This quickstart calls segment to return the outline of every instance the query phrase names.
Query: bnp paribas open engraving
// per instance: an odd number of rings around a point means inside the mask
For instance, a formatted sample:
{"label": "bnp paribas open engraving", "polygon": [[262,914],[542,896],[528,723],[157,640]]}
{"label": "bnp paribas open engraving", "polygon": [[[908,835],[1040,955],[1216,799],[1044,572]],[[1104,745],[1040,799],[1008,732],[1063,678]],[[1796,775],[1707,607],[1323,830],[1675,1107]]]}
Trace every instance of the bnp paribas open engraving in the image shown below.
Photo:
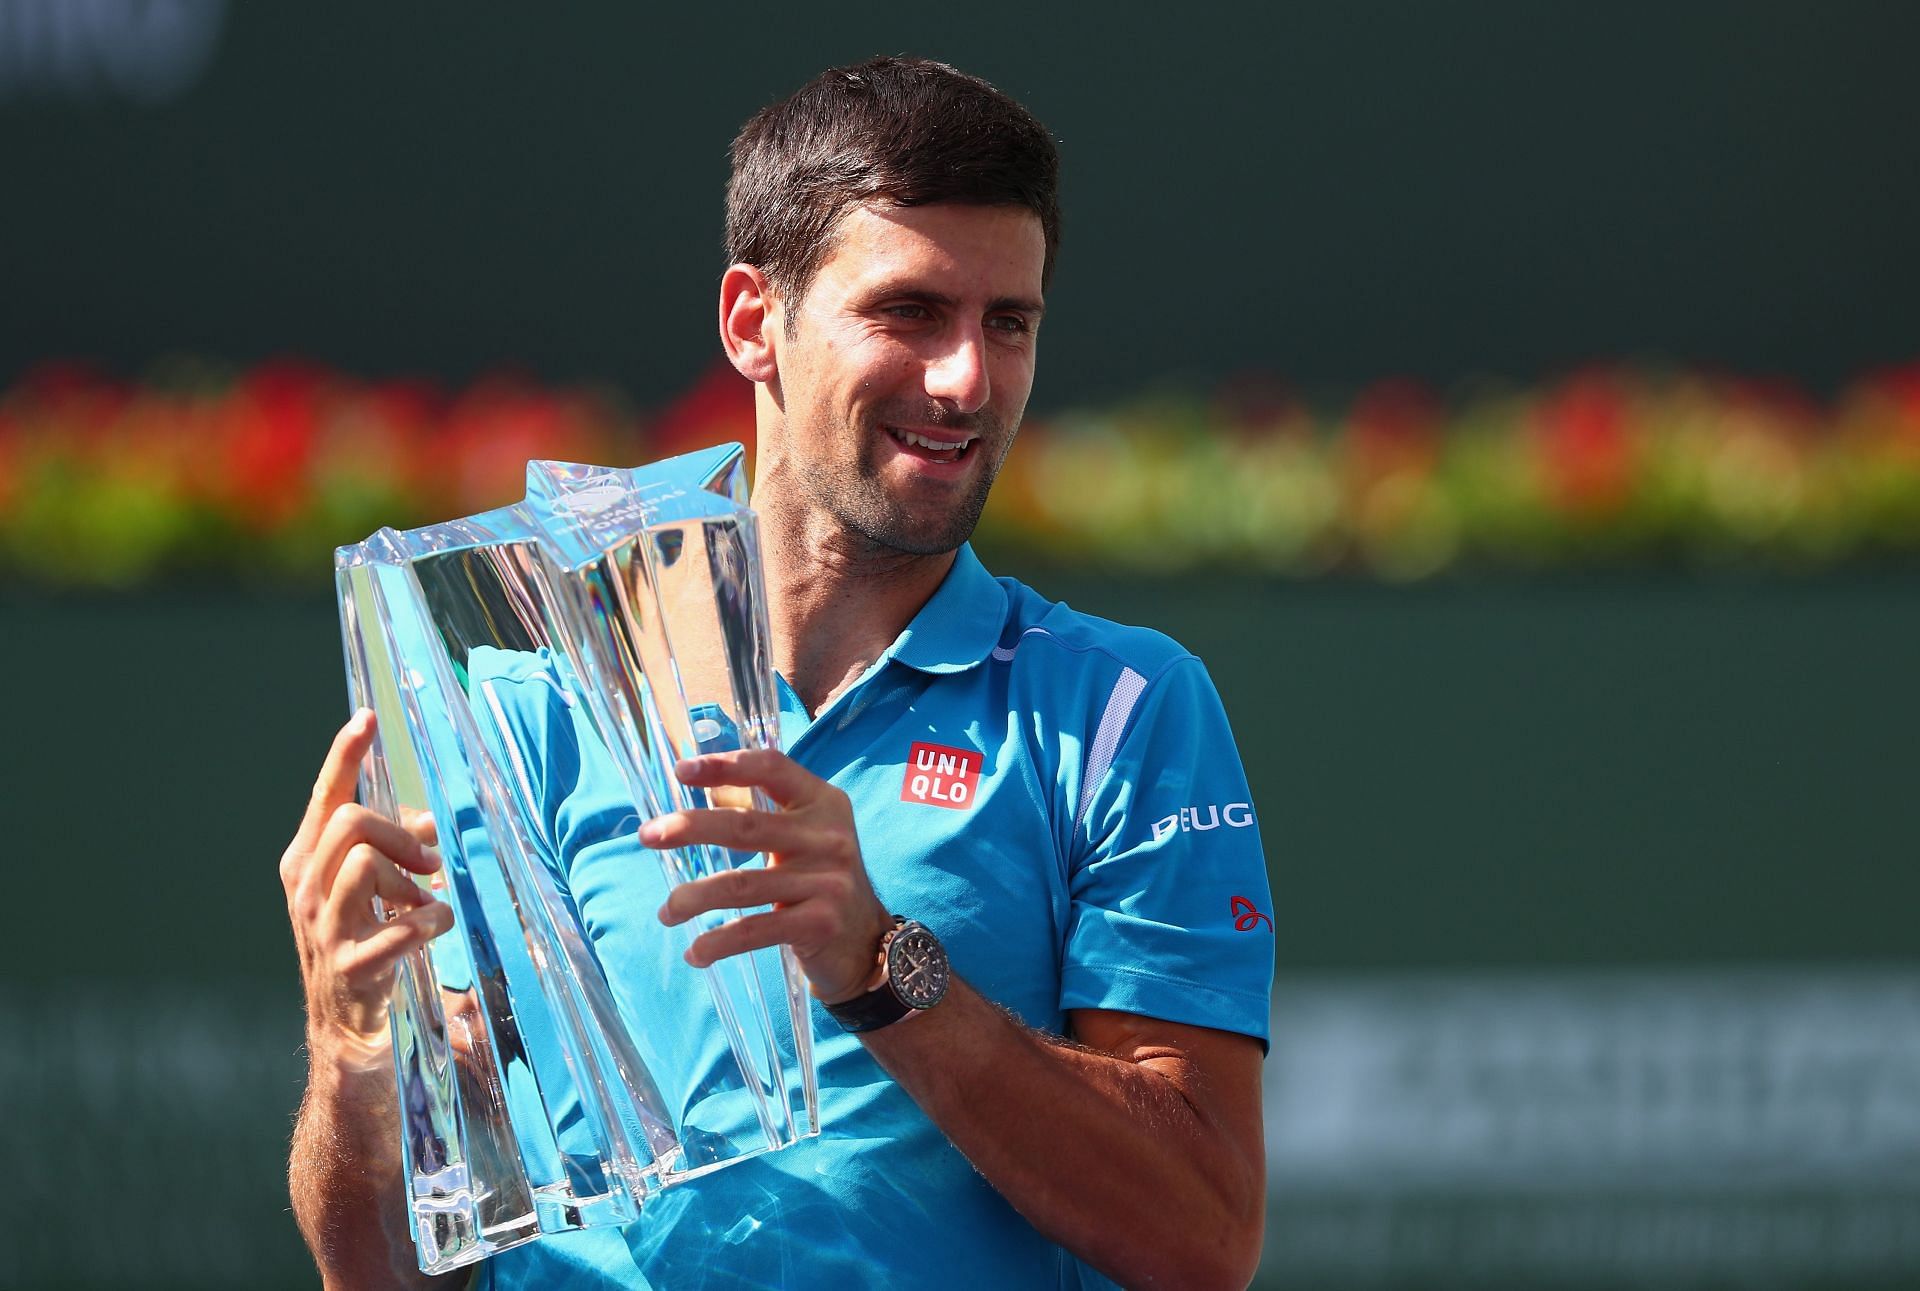
{"label": "bnp paribas open engraving", "polygon": [[818,1131],[818,1113],[804,982],[785,948],[769,948],[694,971],[680,957],[690,937],[740,912],[721,912],[671,930],[652,917],[670,884],[764,858],[703,846],[653,854],[638,844],[637,826],[653,815],[722,801],[673,777],[678,758],[724,749],[778,746],[778,717],[754,514],[745,505],[744,452],[733,444],[631,470],[531,461],[524,500],[502,509],[404,533],[386,529],[336,553],[337,587],[351,701],[376,710],[379,734],[362,770],[362,801],[398,821],[431,811],[444,861],[429,890],[454,908],[455,928],[401,963],[390,1016],[410,1219],[422,1270],[439,1273],[550,1232],[631,1221],[655,1191]]}

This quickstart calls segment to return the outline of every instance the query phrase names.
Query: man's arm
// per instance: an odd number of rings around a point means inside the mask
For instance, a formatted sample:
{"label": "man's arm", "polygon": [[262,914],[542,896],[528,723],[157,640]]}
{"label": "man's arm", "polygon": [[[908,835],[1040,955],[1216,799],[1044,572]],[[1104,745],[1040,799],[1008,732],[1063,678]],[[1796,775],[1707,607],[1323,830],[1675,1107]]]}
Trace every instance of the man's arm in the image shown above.
{"label": "man's arm", "polygon": [[[419,1272],[406,1222],[397,1111],[387,1033],[387,1007],[399,959],[452,925],[451,908],[427,896],[403,870],[423,875],[439,868],[438,854],[412,833],[353,802],[358,769],[374,735],[373,716],[365,710],[342,728],[324,762],[303,821],[279,866],[300,961],[307,1008],[308,1084],[293,1136],[288,1180],[294,1213],[328,1291],[445,1286]],[[376,894],[399,914],[387,923],[375,918],[372,900]],[[419,834],[431,838],[431,820],[416,823]]]}
{"label": "man's arm", "polygon": [[1259,1089],[1260,1045],[1249,1037],[1113,1012],[1083,1010],[1071,1015],[1077,1046],[1024,1027],[958,980],[942,1003],[923,1015],[863,1036],[868,1048],[979,1171],[1034,1227],[1124,1285],[1142,1287],[1244,1287],[1251,1279],[1259,1256],[1264,1214],[1264,1159]]}
{"label": "man's arm", "polygon": [[[1079,1010],[1070,1015],[1077,1045],[1025,1028],[956,978],[945,1000],[926,1013],[861,1037],[876,1057],[1000,1193],[1041,1232],[1129,1287],[1242,1287],[1251,1279],[1260,1248],[1264,1193],[1258,1042],[1248,1037],[1102,1010]],[[716,809],[672,813],[645,824],[641,841],[656,847],[703,842],[768,853],[768,867],[724,872],[674,888],[660,914],[670,925],[711,910],[773,904],[774,910],[734,920],[693,939],[687,958],[696,966],[777,941],[790,943],[817,996],[830,1003],[852,998],[870,985],[880,938],[893,922],[868,883],[846,794],[781,754],[759,750],[711,755],[679,764],[678,774],[688,785],[761,787],[783,808],[777,813]]]}
{"label": "man's arm", "polygon": [[389,1056],[382,1052],[372,1070],[315,1051],[310,1039],[308,1084],[293,1136],[288,1182],[295,1216],[327,1289],[428,1287],[437,1283],[418,1271],[404,1211],[397,1105]]}

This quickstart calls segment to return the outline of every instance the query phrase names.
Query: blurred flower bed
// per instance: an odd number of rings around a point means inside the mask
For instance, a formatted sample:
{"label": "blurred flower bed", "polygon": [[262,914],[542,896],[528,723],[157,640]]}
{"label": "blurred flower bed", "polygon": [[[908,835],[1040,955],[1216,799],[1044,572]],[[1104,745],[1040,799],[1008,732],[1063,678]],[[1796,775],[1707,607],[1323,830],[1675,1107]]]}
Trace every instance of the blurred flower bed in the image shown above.
{"label": "blurred flower bed", "polygon": [[1863,377],[1824,405],[1787,386],[1705,374],[1594,370],[1536,387],[1466,386],[1444,401],[1416,382],[1383,381],[1333,411],[1317,411],[1258,381],[1226,389],[1211,401],[1173,399],[1059,418],[1014,454],[1019,462],[988,513],[1004,537],[1108,567],[1168,570],[1227,565],[1301,577],[1340,572],[1411,581],[1458,569],[1542,570],[1618,565],[1745,566],[1798,572],[1868,561],[1920,564],[1920,364]]}
{"label": "blurred flower bed", "polygon": [[0,397],[0,571],[42,583],[119,586],[176,574],[318,583],[331,577],[333,547],[363,539],[382,525],[404,528],[502,506],[523,496],[525,465],[531,457],[624,465],[751,433],[751,402],[739,377],[712,373],[674,406],[644,419],[611,389],[555,389],[515,377],[491,376],[454,391],[423,381],[368,382],[301,362],[277,361],[235,373],[184,361],[162,366],[137,385],[114,381],[78,365],[47,365],[29,373]]}
{"label": "blurred flower bed", "polygon": [[[1334,573],[1411,581],[1458,569],[1530,570],[1621,565],[1741,566],[1802,572],[1869,560],[1920,566],[1920,364],[1868,374],[1823,404],[1786,385],[1704,373],[1592,370],[1536,387],[1467,386],[1444,398],[1415,382],[1383,381],[1337,409],[1315,409],[1265,380],[1233,382],[1211,397],[1166,396],[1028,421],[983,521],[979,540],[987,550],[1134,572],[1223,567],[1303,578]],[[317,582],[329,575],[331,549],[386,525],[406,527],[499,506],[521,496],[524,464],[532,456],[625,465],[752,434],[750,387],[720,367],[666,408],[643,414],[606,389],[558,389],[498,376],[451,392],[423,382],[369,382],[301,363],[277,362],[236,373],[176,362],[131,385],[70,364],[40,367],[0,395],[0,570],[39,583],[117,586],[177,573]]]}

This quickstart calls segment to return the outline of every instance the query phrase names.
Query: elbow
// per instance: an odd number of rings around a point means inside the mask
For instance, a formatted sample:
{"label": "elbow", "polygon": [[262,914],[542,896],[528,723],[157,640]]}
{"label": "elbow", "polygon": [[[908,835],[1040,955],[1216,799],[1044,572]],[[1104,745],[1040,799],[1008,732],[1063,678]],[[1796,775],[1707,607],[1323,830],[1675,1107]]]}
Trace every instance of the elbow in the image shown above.
{"label": "elbow", "polygon": [[1265,1175],[1263,1159],[1248,1162],[1252,1170],[1244,1171],[1234,1187],[1219,1199],[1219,1222],[1211,1234],[1197,1234],[1205,1248],[1196,1252],[1191,1287],[1208,1289],[1223,1288],[1244,1291],[1257,1274],[1265,1236]]}
{"label": "elbow", "polygon": [[1221,1279],[1214,1285],[1234,1288],[1234,1291],[1243,1291],[1253,1282],[1258,1270],[1264,1242],[1264,1218],[1248,1227],[1234,1246],[1230,1259],[1220,1271]]}
{"label": "elbow", "polygon": [[1237,1217],[1233,1222],[1223,1226],[1208,1249],[1198,1254],[1191,1267],[1190,1277],[1181,1280],[1180,1285],[1193,1288],[1197,1291],[1244,1291],[1253,1280],[1258,1269],[1264,1236],[1263,1216],[1244,1221]]}
{"label": "elbow", "polygon": [[1123,1270],[1106,1270],[1125,1287],[1151,1288],[1155,1291],[1245,1291],[1257,1273],[1263,1233],[1257,1228],[1250,1235],[1224,1232],[1209,1235],[1209,1244],[1203,1248],[1196,1242],[1189,1249],[1161,1251],[1155,1260],[1138,1265],[1131,1274]]}
{"label": "elbow", "polygon": [[1151,1260],[1136,1268],[1136,1280],[1121,1277],[1123,1285],[1155,1288],[1159,1291],[1244,1291],[1256,1276],[1264,1243],[1264,1186],[1257,1185],[1237,1192],[1214,1209],[1214,1220],[1193,1225],[1176,1241],[1161,1248]]}

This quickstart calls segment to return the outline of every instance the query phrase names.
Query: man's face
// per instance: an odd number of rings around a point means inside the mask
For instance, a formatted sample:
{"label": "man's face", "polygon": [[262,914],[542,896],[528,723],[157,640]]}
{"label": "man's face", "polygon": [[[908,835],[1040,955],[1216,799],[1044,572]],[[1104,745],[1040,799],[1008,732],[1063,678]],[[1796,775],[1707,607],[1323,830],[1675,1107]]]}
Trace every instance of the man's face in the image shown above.
{"label": "man's face", "polygon": [[1024,411],[1034,373],[1045,246],[1039,218],[1025,208],[947,204],[905,208],[854,208],[836,228],[836,241],[792,317],[777,303],[767,321],[776,347],[778,378],[772,391],[784,414],[778,444],[762,444],[783,479],[850,531],[885,549],[918,554],[950,552],[970,537]]}

